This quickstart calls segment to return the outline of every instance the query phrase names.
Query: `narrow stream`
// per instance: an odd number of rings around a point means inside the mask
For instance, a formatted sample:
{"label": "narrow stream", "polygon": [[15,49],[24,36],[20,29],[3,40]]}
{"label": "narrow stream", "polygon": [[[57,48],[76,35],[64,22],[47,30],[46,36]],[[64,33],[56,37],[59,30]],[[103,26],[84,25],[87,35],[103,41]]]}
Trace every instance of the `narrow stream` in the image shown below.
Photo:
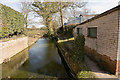
{"label": "narrow stream", "polygon": [[5,78],[7,77],[12,78],[66,78],[68,77],[65,70],[60,57],[59,58],[59,54],[58,54],[55,46],[53,42],[49,40],[43,39],[39,39],[30,49],[26,49],[21,52],[12,58],[10,62],[6,63],[3,63],[2,66],[2,77]]}

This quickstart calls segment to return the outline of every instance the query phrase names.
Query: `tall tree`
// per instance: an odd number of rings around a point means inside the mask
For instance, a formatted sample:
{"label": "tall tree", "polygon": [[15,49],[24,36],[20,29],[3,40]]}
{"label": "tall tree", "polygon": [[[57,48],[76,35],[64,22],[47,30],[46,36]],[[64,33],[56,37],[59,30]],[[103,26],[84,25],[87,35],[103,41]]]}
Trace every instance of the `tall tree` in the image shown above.
{"label": "tall tree", "polygon": [[55,13],[60,12],[60,16],[62,27],[64,28],[63,13],[62,11],[66,9],[72,7],[70,8],[77,6],[75,7],[80,7],[80,8],[84,6],[85,3],[84,2],[79,4],[72,2],[41,2],[43,3],[39,2],[35,2],[31,5],[33,5],[33,9],[38,15],[43,17],[43,21],[46,26],[48,29],[49,32],[49,25],[52,20],[52,17]]}
{"label": "tall tree", "polygon": [[37,14],[43,17],[44,24],[45,24],[48,29],[49,32],[49,25],[52,20],[52,17],[54,13],[60,12],[60,9],[62,13],[62,9],[69,6],[70,3],[63,3],[65,4],[60,6],[60,3],[58,2],[42,2],[44,3],[38,2],[34,2],[32,5],[34,6],[33,9]]}

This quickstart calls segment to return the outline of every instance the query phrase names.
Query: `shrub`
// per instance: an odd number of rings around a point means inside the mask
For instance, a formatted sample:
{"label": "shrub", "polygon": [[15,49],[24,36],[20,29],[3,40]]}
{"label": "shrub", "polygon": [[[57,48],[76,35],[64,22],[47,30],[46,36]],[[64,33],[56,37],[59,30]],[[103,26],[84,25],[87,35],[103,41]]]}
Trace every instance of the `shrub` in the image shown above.
{"label": "shrub", "polygon": [[82,61],[84,61],[84,51],[85,39],[83,35],[78,35],[75,40],[75,45],[76,53],[75,51],[76,57],[76,59]]}
{"label": "shrub", "polygon": [[58,28],[57,33],[59,35],[63,36],[67,38],[69,38],[73,37],[73,29],[79,24],[69,24],[71,25],[66,25],[65,28],[65,32],[64,29],[62,27]]}

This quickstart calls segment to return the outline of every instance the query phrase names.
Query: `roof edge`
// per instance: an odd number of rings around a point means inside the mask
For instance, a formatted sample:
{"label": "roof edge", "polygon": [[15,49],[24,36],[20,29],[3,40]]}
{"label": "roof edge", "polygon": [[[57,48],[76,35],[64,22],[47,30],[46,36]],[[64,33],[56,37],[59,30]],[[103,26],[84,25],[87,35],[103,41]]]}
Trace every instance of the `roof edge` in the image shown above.
{"label": "roof edge", "polygon": [[78,25],[81,25],[94,20],[106,15],[113,12],[114,11],[118,10],[120,7],[120,5],[117,6],[111,9],[100,14],[94,17],[83,22]]}

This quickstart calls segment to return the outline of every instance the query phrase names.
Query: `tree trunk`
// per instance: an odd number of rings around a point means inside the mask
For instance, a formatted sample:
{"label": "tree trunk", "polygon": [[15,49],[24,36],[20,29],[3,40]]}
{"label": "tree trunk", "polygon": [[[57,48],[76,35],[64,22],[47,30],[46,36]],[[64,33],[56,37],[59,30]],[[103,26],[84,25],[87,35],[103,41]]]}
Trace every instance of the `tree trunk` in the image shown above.
{"label": "tree trunk", "polygon": [[28,25],[27,20],[28,15],[27,13],[25,17],[26,23],[25,21],[26,27],[26,29]]}
{"label": "tree trunk", "polygon": [[65,32],[65,29],[63,19],[62,7],[62,2],[60,2],[60,14],[62,27]]}

